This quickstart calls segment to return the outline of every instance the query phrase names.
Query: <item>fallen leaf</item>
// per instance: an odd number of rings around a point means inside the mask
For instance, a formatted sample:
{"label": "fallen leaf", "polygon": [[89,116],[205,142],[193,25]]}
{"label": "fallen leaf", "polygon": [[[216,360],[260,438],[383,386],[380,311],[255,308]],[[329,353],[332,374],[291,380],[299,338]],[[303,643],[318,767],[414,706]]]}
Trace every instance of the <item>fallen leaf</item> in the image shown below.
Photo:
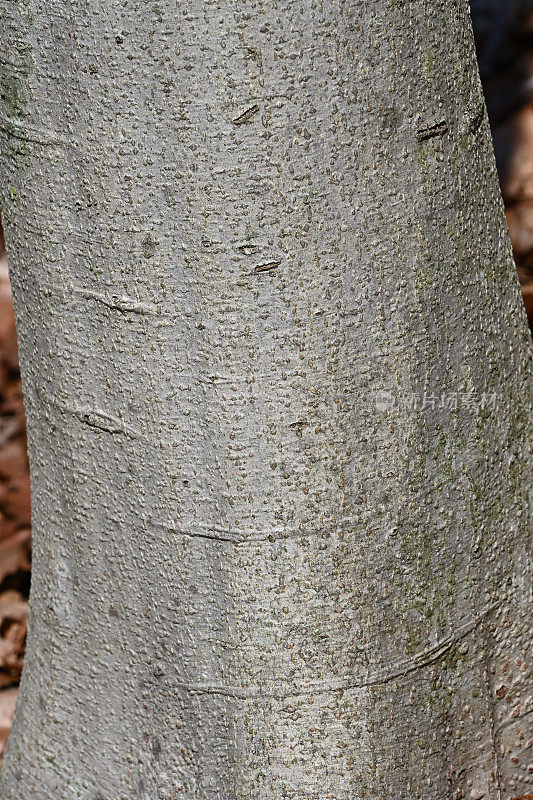
{"label": "fallen leaf", "polygon": [[2,757],[11,727],[18,693],[18,687],[12,687],[0,691],[0,758]]}
{"label": "fallen leaf", "polygon": [[31,539],[31,531],[27,527],[14,533],[9,537],[0,540],[0,582],[1,584],[8,575],[30,570],[29,550]]}

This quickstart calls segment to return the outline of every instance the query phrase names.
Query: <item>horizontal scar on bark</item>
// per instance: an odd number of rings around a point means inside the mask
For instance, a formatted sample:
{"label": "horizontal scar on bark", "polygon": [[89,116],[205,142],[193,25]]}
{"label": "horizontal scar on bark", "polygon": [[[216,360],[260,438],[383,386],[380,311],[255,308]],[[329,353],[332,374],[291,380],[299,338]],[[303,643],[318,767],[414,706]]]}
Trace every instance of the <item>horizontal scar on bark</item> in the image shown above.
{"label": "horizontal scar on bark", "polygon": [[429,126],[425,126],[416,130],[416,137],[418,141],[423,141],[437,136],[441,136],[445,134],[448,130],[448,126],[446,120],[444,120]]}
{"label": "horizontal scar on bark", "polygon": [[255,104],[240,115],[232,120],[233,124],[238,125],[244,124],[246,122],[259,111],[259,105]]}
{"label": "horizontal scar on bark", "polygon": [[282,262],[281,260],[273,260],[256,266],[253,271],[255,274],[259,273],[273,270],[277,268]]}
{"label": "horizontal scar on bark", "polygon": [[259,248],[256,244],[245,243],[244,244],[236,245],[235,249],[239,252],[245,255],[251,255],[257,252]]}
{"label": "horizontal scar on bark", "polygon": [[85,411],[79,411],[77,414],[81,421],[93,428],[97,428],[112,434],[124,434],[125,432],[119,420],[116,419],[98,410],[89,410]]}

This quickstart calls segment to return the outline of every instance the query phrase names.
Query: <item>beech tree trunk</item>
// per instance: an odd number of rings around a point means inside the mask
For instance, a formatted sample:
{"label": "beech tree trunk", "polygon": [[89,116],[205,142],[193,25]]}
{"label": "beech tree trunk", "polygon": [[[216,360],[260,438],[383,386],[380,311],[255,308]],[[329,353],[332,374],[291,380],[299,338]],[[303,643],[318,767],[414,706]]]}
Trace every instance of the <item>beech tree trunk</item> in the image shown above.
{"label": "beech tree trunk", "polygon": [[2,800],[281,800],[460,800],[504,800],[533,791],[527,767],[530,584],[527,558],[530,349],[499,193],[466,0],[199,0],[155,2],[96,0],[1,0],[1,181],[29,430],[34,546],[29,642],[19,702],[0,780]]}

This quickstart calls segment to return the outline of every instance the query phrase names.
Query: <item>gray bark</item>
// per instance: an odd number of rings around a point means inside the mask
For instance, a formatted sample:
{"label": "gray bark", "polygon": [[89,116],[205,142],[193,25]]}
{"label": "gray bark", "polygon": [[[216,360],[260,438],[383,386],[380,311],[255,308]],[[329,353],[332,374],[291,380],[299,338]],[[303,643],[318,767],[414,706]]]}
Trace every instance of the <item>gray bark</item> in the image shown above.
{"label": "gray bark", "polygon": [[508,799],[533,789],[526,759],[530,584],[527,557],[530,350],[505,224],[465,0],[277,0],[143,3],[87,0],[3,0],[1,133],[3,206],[16,307],[30,440],[34,550],[29,644],[20,700],[0,779],[3,800],[182,798],[186,800]]}

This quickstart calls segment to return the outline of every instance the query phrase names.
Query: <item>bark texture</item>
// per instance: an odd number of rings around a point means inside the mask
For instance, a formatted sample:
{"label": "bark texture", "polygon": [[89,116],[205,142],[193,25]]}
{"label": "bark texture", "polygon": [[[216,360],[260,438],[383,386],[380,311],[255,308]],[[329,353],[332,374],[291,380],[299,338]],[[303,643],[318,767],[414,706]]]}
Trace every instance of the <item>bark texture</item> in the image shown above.
{"label": "bark texture", "polygon": [[3,206],[15,298],[30,435],[35,564],[32,582],[30,637],[21,697],[0,780],[2,800],[280,800],[460,800],[505,800],[533,790],[526,767],[529,577],[526,554],[529,344],[503,214],[465,0],[167,0],[2,0],[1,131]]}

